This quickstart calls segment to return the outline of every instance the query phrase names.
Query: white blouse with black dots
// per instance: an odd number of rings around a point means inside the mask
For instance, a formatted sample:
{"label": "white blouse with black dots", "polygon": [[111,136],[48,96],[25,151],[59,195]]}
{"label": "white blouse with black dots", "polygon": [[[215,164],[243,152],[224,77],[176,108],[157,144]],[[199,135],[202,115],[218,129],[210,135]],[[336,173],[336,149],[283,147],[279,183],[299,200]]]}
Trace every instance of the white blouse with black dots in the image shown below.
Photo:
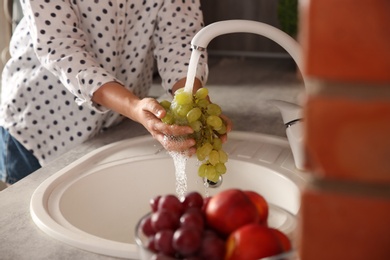
{"label": "white blouse with black dots", "polygon": [[[116,113],[94,104],[91,100],[93,93],[106,82],[117,81],[141,98],[146,96],[152,83],[154,56],[157,61],[159,73],[163,80],[162,86],[168,91],[176,81],[186,76],[191,50],[190,42],[195,33],[204,25],[199,0],[32,0],[21,0],[24,16],[13,35],[10,46],[11,58],[3,71],[0,116],[0,125],[6,129],[21,143],[36,156],[39,161],[43,165],[103,130],[120,122],[124,118]],[[197,77],[204,83],[207,76],[207,57],[203,55],[198,66]]]}

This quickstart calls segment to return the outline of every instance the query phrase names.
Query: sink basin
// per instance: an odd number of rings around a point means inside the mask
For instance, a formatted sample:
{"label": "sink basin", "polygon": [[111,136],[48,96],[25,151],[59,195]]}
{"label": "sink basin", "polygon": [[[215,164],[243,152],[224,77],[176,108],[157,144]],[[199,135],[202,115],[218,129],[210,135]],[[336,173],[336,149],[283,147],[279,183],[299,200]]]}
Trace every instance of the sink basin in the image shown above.
{"label": "sink basin", "polygon": [[[107,145],[86,155],[50,177],[39,186],[32,196],[30,208],[33,220],[39,228],[52,237],[70,245],[92,252],[115,257],[138,259],[138,253],[134,238],[135,227],[138,220],[150,210],[149,199],[157,195],[175,193],[176,187],[175,170],[172,158],[163,150],[161,145],[150,136],[143,136]],[[294,216],[300,211],[300,192],[305,180],[301,172],[295,168],[293,157],[287,139],[254,133],[242,132],[232,132],[229,136],[229,141],[224,145],[224,149],[229,155],[229,160],[226,164],[228,171],[223,177],[222,185],[215,188],[206,188],[197,174],[197,161],[192,158],[188,160],[186,168],[188,191],[196,190],[205,195],[211,195],[228,188],[238,188],[257,191],[264,196],[269,203],[290,213]],[[270,218],[273,226],[279,227],[288,233],[294,232],[296,222],[288,220],[285,215],[271,209]]]}

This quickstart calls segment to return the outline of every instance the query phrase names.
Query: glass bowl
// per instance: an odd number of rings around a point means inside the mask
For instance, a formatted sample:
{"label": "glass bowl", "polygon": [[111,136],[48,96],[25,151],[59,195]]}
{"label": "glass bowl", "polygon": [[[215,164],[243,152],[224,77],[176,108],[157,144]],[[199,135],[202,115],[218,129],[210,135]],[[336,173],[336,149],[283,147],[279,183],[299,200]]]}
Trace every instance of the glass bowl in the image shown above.
{"label": "glass bowl", "polygon": [[[269,204],[269,213],[268,224],[270,227],[277,228],[288,236],[292,242],[293,248],[295,248],[294,237],[295,232],[296,228],[296,216],[287,211],[282,208],[275,205]],[[142,232],[141,227],[141,223],[143,219],[148,217],[152,213],[148,213],[141,218],[138,222],[135,228],[135,241],[138,247],[139,256],[140,260],[152,260],[159,259],[155,253],[151,251],[147,248],[146,244],[148,240],[147,236]],[[286,252],[281,254],[259,259],[260,260],[299,260],[296,250],[290,250],[292,251]],[[168,259],[174,259],[173,257]]]}

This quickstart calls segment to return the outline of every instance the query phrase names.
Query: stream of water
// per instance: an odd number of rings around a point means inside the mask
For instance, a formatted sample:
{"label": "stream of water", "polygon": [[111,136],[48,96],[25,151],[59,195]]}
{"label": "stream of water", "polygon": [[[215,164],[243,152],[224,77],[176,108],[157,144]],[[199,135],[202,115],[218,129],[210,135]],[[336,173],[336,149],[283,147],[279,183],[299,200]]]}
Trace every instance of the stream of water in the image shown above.
{"label": "stream of water", "polygon": [[[180,153],[176,152],[169,152],[174,162],[175,169],[176,183],[176,193],[179,199],[183,200],[185,195],[187,192],[187,183],[186,166],[188,157]],[[191,93],[193,92],[193,87],[195,80],[198,62],[201,55],[201,51],[193,49],[192,52],[188,68],[187,76],[184,91]],[[208,190],[205,185],[205,191],[208,196]]]}
{"label": "stream of water", "polygon": [[186,166],[188,158],[188,157],[178,152],[169,152],[169,153],[173,160],[175,168],[176,186],[176,194],[181,201],[184,200],[185,195],[187,192],[187,183]]}

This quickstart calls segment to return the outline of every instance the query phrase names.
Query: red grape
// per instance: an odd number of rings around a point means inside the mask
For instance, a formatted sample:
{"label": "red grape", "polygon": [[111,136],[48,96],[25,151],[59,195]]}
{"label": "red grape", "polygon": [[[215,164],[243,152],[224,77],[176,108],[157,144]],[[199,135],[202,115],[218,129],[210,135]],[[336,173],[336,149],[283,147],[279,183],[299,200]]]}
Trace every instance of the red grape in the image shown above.
{"label": "red grape", "polygon": [[176,215],[171,213],[170,211],[163,209],[156,212],[152,213],[151,218],[151,225],[153,228],[155,232],[157,232],[165,229],[169,229],[173,230],[177,228],[179,225],[179,219]]}
{"label": "red grape", "polygon": [[204,218],[200,210],[187,210],[180,218],[180,226],[183,227],[187,227],[194,228],[198,230],[203,230],[204,228]]}
{"label": "red grape", "polygon": [[161,197],[162,196],[158,195],[156,196],[151,199],[150,199],[149,203],[152,210],[152,212],[156,212],[158,209],[158,204]]}
{"label": "red grape", "polygon": [[157,252],[157,251],[154,244],[154,235],[150,235],[152,236],[149,236],[147,241],[146,248],[147,248],[153,252]]}
{"label": "red grape", "polygon": [[151,216],[149,215],[148,217],[144,218],[141,222],[140,227],[143,232],[146,236],[150,236],[155,234],[155,231],[153,227],[152,228],[151,220]]}
{"label": "red grape", "polygon": [[154,245],[157,251],[161,252],[166,255],[171,256],[173,256],[175,252],[175,250],[172,246],[172,240],[174,232],[175,231],[171,230],[165,229],[167,230],[162,230],[156,233],[154,237]]}
{"label": "red grape", "polygon": [[201,245],[202,235],[201,231],[195,229],[193,228],[181,227],[175,231],[173,237],[173,247],[180,255],[185,256],[189,256],[197,252]]}
{"label": "red grape", "polygon": [[158,210],[166,209],[173,213],[174,213],[180,217],[184,210],[184,206],[176,196],[171,194],[166,195],[160,197],[158,204]]}
{"label": "red grape", "polygon": [[198,208],[202,208],[203,204],[203,199],[202,195],[198,192],[194,191],[194,192],[187,193],[184,198],[183,204],[185,209],[194,207]]}
{"label": "red grape", "polygon": [[198,256],[202,259],[213,260],[217,260],[224,259],[225,251],[225,241],[219,237],[212,231],[207,231],[209,232],[204,232],[204,233],[201,246],[199,252]]}

